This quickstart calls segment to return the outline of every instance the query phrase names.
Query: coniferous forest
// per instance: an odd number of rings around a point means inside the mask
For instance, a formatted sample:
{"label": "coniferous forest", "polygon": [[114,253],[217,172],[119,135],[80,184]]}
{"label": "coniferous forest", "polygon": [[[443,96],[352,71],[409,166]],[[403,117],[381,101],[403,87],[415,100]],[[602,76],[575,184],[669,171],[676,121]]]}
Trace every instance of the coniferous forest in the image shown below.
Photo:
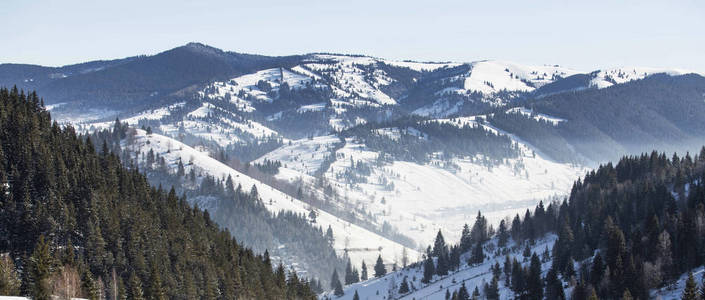
{"label": "coniferous forest", "polygon": [[63,127],[54,122],[35,93],[25,94],[15,89],[0,89],[0,241],[1,260],[0,295],[28,295],[36,299],[49,299],[49,296],[124,299],[315,299],[308,282],[279,266],[273,270],[272,263],[267,255],[258,255],[237,243],[228,231],[220,230],[207,213],[191,206],[173,190],[151,187],[139,170],[124,168],[117,155],[104,148],[96,150],[91,141],[86,142],[69,126]]}

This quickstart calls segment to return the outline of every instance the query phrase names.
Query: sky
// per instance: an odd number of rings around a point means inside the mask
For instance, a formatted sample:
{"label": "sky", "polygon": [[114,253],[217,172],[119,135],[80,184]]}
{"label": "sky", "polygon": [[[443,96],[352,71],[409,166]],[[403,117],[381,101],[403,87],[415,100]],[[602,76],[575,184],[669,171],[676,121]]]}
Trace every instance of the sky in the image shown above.
{"label": "sky", "polygon": [[199,42],[230,51],[271,55],[283,55],[323,52],[358,54],[401,60],[469,62],[486,59],[497,59],[529,64],[556,64],[585,71],[615,67],[635,66],[679,68],[705,73],[705,0],[685,1],[535,1],[409,0],[405,1],[363,0],[345,1],[333,0],[167,1],[145,1],[3,0],[0,5],[0,63],[26,63],[57,66],[99,59],[110,59],[145,54],[154,54],[191,42]]}

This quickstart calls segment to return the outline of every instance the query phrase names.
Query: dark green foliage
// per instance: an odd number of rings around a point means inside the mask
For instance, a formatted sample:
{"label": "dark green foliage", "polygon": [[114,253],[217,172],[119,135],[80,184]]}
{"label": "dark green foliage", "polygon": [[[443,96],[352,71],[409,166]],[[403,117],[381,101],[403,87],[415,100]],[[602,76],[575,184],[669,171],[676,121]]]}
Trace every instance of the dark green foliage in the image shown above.
{"label": "dark green foliage", "polygon": [[[552,202],[542,215],[536,212],[523,220],[515,219],[516,236],[519,240],[531,238],[523,226],[529,225],[537,228],[536,224],[544,224],[544,230],[558,232],[558,239],[553,249],[553,271],[563,275],[566,280],[573,277],[580,280],[582,290],[575,289],[588,297],[592,286],[600,298],[621,298],[627,290],[636,299],[648,298],[648,290],[675,279],[680,274],[705,263],[705,233],[698,225],[705,221],[705,147],[699,154],[693,157],[688,154],[682,157],[674,155],[670,158],[664,154],[655,152],[624,158],[616,165],[608,164],[588,173],[585,177],[574,184],[569,198],[562,203]],[[591,262],[576,272],[573,261],[582,261],[590,257],[599,248],[599,253]],[[557,292],[557,285],[553,278],[547,278],[547,294]]]}
{"label": "dark green foliage", "polygon": [[[251,251],[238,245],[228,232],[219,229],[206,212],[190,207],[184,198],[177,197],[175,193],[151,187],[144,176],[137,171],[125,169],[116,155],[96,150],[90,138],[86,143],[69,127],[62,129],[57,123],[52,124],[48,113],[39,106],[39,99],[35,94],[23,95],[16,90],[9,91],[4,89],[0,91],[0,139],[2,143],[0,161],[0,177],[4,177],[9,183],[8,193],[0,193],[0,252],[9,252],[16,257],[35,255],[23,262],[29,271],[23,286],[32,287],[42,280],[51,266],[43,253],[49,252],[51,257],[59,257],[54,249],[65,248],[69,241],[77,248],[76,263],[83,270],[85,284],[110,277],[113,267],[132,299],[139,298],[140,291],[149,291],[151,296],[171,298],[190,293],[186,287],[180,284],[189,273],[195,294],[203,298],[213,291],[226,298],[236,297],[266,299],[297,298],[315,299],[306,281],[275,282],[271,264]],[[44,246],[36,242],[41,235],[49,237]],[[160,281],[162,289],[155,289],[154,281]],[[298,288],[288,289],[283,286],[294,286]]]}
{"label": "dark green foliage", "polygon": [[340,281],[337,269],[334,269],[334,271],[331,277],[331,289],[333,289],[336,296],[341,296],[344,294],[342,285]]}
{"label": "dark green foliage", "polygon": [[401,284],[400,285],[398,292],[401,295],[408,293],[410,291],[408,282],[407,281],[407,277],[404,277]]}
{"label": "dark green foliage", "polygon": [[379,255],[375,265],[374,268],[375,273],[375,277],[379,277],[378,278],[383,276],[386,275],[386,268],[381,257],[381,255]]}
{"label": "dark green foliage", "polygon": [[52,287],[49,278],[54,271],[56,263],[53,258],[48,245],[43,235],[41,235],[36,244],[34,251],[29,259],[28,268],[28,275],[29,281],[27,282],[28,290],[33,299],[48,300],[51,298]]}
{"label": "dark green foliage", "polygon": [[691,271],[690,273],[689,271],[687,280],[682,295],[682,300],[698,300],[698,289],[697,284]]}
{"label": "dark green foliage", "polygon": [[10,257],[5,255],[0,255],[0,295],[16,296],[20,295],[20,286],[21,282],[14,264]]}
{"label": "dark green foliage", "polygon": [[534,253],[531,257],[531,261],[528,272],[527,283],[527,293],[528,299],[532,299],[539,300],[543,299],[544,292],[543,287],[543,280],[541,276],[541,263],[539,257]]}

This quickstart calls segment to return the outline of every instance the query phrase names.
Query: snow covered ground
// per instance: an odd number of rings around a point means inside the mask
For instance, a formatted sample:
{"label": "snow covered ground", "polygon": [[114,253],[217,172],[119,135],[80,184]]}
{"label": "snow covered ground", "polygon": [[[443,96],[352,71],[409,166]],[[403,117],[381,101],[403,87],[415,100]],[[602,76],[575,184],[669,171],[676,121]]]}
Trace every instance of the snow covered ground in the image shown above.
{"label": "snow covered ground", "polygon": [[[558,195],[565,195],[574,181],[588,171],[584,167],[554,162],[529,145],[513,136],[509,135],[520,146],[521,156],[515,159],[508,159],[504,164],[490,168],[481,164],[481,156],[470,158],[455,158],[450,161],[434,160],[426,164],[403,161],[396,161],[379,165],[377,161],[379,153],[349,137],[344,146],[336,152],[336,159],[324,175],[340,195],[360,211],[373,213],[380,224],[387,222],[404,234],[415,239],[421,246],[430,244],[439,228],[449,232],[449,239],[457,239],[463,224],[471,222],[479,209],[496,225],[505,217],[524,213],[527,208],[534,208],[539,201]],[[292,181],[303,180],[313,184],[314,178],[309,175],[320,167],[332,144],[338,141],[331,136],[293,141],[291,146],[285,145],[259,159],[280,160],[283,165],[277,178]],[[366,177],[366,182],[351,184],[340,175],[351,169],[352,162],[365,164],[371,168],[371,174]],[[437,120],[463,126],[480,126],[476,121],[484,115],[460,118]],[[392,136],[400,134],[399,129],[383,128],[378,133]],[[481,126],[496,133],[499,130],[483,122]]]}
{"label": "snow covered ground", "polygon": [[[344,290],[345,294],[338,298],[330,292],[322,294],[319,298],[324,299],[329,296],[331,299],[352,300],[356,290],[361,300],[388,299],[445,300],[446,289],[452,293],[460,288],[463,282],[470,294],[477,287],[482,292],[485,283],[491,282],[493,274],[490,268],[497,262],[502,266],[505,260],[505,255],[494,256],[492,251],[487,251],[496,247],[496,240],[492,240],[485,245],[485,253],[489,258],[485,259],[483,263],[471,267],[466,263],[469,253],[462,254],[460,269],[445,276],[434,275],[430,283],[426,284],[420,281],[423,277],[423,265],[405,268],[382,277],[346,286]],[[540,256],[547,249],[551,249],[557,238],[554,234],[536,241],[530,250]],[[506,286],[505,279],[500,279],[499,284],[500,299],[509,299],[513,298],[513,292]],[[522,255],[522,246],[515,250],[509,253],[510,258],[515,258],[526,267],[529,263]],[[402,295],[398,294],[399,286],[405,277],[412,291]],[[542,277],[551,266],[551,262],[542,262]]]}
{"label": "snow covered ground", "polygon": [[529,92],[543,85],[554,81],[559,78],[574,75],[579,73],[578,71],[556,66],[537,66],[523,65],[510,62],[489,60],[471,63],[472,67],[469,75],[465,79],[464,86],[465,90],[480,92],[487,94],[495,93],[503,90]]}
{"label": "snow covered ground", "polygon": [[[237,171],[199,151],[174,139],[157,134],[148,135],[144,130],[137,130],[132,145],[123,145],[124,149],[145,153],[152,149],[163,157],[174,170],[179,158],[184,163],[187,174],[191,168],[196,168],[197,174],[204,173],[220,178],[231,176],[236,184],[241,184],[244,190],[248,191],[255,186],[265,206],[272,212],[291,211],[301,214],[308,214],[312,208],[307,204],[302,202]],[[321,210],[316,208],[318,213],[316,225],[320,226],[325,230],[328,226],[332,228],[335,240],[334,247],[341,256],[345,248],[365,248],[376,249],[372,251],[349,252],[352,263],[359,267],[364,259],[368,264],[376,260],[377,256],[381,255],[385,262],[392,263],[402,256],[404,247],[399,244]],[[420,254],[413,249],[407,249],[408,254],[413,262]]]}
{"label": "snow covered ground", "polygon": [[650,75],[660,73],[664,73],[673,76],[693,73],[690,71],[679,69],[651,68],[645,67],[623,67],[621,68],[617,68],[597,71],[590,83],[590,87],[604,88],[612,86],[612,85],[625,83],[630,81],[642,79]]}

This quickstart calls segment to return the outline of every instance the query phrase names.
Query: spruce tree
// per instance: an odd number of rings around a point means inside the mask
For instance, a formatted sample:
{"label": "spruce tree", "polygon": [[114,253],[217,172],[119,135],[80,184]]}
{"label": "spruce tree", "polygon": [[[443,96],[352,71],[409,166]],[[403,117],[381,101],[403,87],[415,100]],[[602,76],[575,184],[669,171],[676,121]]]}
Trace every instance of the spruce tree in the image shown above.
{"label": "spruce tree", "polygon": [[356,290],[353,297],[353,300],[360,300],[360,298],[357,290]]}
{"label": "spruce tree", "polygon": [[374,268],[375,273],[375,277],[379,277],[378,278],[383,276],[386,275],[386,270],[385,266],[381,257],[381,255],[379,255],[375,265]]}
{"label": "spruce tree", "polygon": [[51,288],[49,279],[54,270],[55,264],[53,257],[51,255],[48,244],[45,240],[44,235],[41,235],[38,240],[33,253],[29,260],[28,272],[29,278],[28,286],[33,299],[47,300],[51,298]]}
{"label": "spruce tree", "polygon": [[558,277],[558,274],[555,268],[552,267],[547,273],[545,281],[546,281],[546,287],[545,294],[547,299],[555,299],[560,300],[565,299],[565,296],[562,284]]}
{"label": "spruce tree", "polygon": [[0,295],[14,296],[18,296],[20,293],[20,285],[21,283],[13,262],[9,255],[0,255]]}
{"label": "spruce tree", "polygon": [[478,287],[476,286],[473,292],[471,299],[475,300],[479,300],[480,298],[480,293]]}
{"label": "spruce tree", "polygon": [[468,251],[473,244],[472,243],[470,232],[470,228],[469,228],[468,224],[464,224],[464,226],[461,233],[460,243],[460,247],[463,252]]}
{"label": "spruce tree", "polygon": [[440,229],[437,234],[432,252],[432,256],[439,257],[442,253],[446,251],[446,246],[443,235],[442,234]]}
{"label": "spruce tree", "polygon": [[349,285],[355,283],[355,281],[353,277],[353,272],[350,259],[348,258],[347,260],[345,272],[345,285]]}
{"label": "spruce tree", "polygon": [[153,263],[150,275],[150,282],[149,287],[148,298],[154,300],[166,300],[166,294],[163,288],[162,283],[161,276],[157,268],[156,263]]}
{"label": "spruce tree", "polygon": [[364,281],[368,280],[368,272],[367,267],[363,259],[361,269],[361,280]]}
{"label": "spruce tree", "polygon": [[468,292],[464,282],[463,282],[458,290],[457,295],[457,299],[462,300],[469,300],[470,298],[469,292]]}
{"label": "spruce tree", "polygon": [[499,294],[499,280],[498,276],[493,276],[491,283],[488,286],[488,288],[486,292],[486,296],[488,300],[499,300],[500,295]]}
{"label": "spruce tree", "polygon": [[473,248],[472,254],[469,260],[469,265],[474,265],[482,263],[484,260],[484,255],[482,243],[478,241]]}
{"label": "spruce tree", "polygon": [[131,272],[129,278],[129,298],[135,300],[144,300],[144,294],[141,282],[134,272]]}
{"label": "spruce tree", "polygon": [[698,300],[698,292],[697,283],[696,283],[694,278],[692,272],[689,272],[687,280],[685,286],[685,288],[682,294],[682,299],[685,300]]}
{"label": "spruce tree", "polygon": [[398,292],[401,295],[408,293],[410,291],[408,281],[407,283],[407,278],[406,275],[403,279]]}
{"label": "spruce tree", "polygon": [[541,276],[541,263],[539,258],[535,253],[531,256],[531,260],[527,282],[527,290],[529,299],[535,299],[539,300],[543,299],[543,282]]}
{"label": "spruce tree", "polygon": [[[336,290],[339,285],[341,285],[337,269],[334,269],[334,271],[331,277],[331,280],[330,285],[331,289]],[[341,288],[342,290],[342,287]]]}
{"label": "spruce tree", "polygon": [[497,236],[498,234],[498,247],[505,247],[507,244],[509,237],[509,233],[507,230],[507,228],[504,220],[501,220],[498,231]]}
{"label": "spruce tree", "polygon": [[424,262],[424,271],[422,281],[424,283],[429,283],[435,273],[435,268],[433,260],[431,257],[427,257],[425,261]]}

